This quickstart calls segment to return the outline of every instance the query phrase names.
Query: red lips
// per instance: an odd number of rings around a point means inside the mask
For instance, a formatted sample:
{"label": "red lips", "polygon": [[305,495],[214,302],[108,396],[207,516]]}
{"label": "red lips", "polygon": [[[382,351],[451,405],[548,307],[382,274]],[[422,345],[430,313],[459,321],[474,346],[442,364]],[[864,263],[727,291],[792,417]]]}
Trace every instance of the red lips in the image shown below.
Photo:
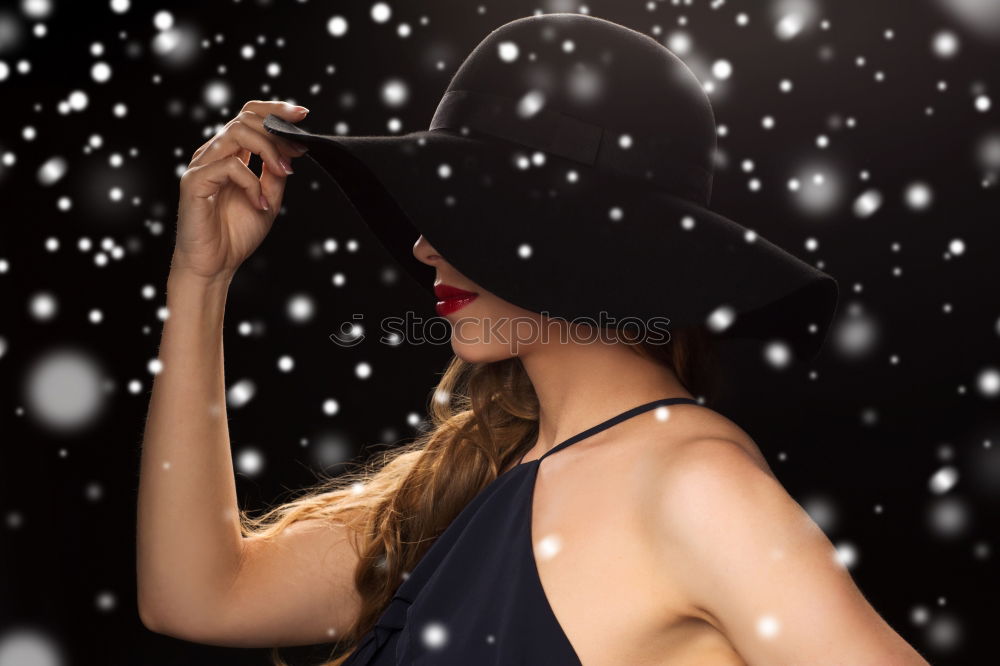
{"label": "red lips", "polygon": [[479,295],[475,292],[472,292],[441,283],[437,283],[434,287],[435,296],[439,299],[435,306],[436,312],[441,316],[445,316],[454,312],[473,301]]}

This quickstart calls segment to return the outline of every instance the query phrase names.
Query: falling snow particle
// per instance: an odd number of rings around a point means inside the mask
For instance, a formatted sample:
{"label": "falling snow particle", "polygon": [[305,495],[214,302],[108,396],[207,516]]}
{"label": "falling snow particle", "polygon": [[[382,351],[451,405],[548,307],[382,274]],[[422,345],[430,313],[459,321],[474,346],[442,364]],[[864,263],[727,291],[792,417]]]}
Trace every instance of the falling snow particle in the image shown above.
{"label": "falling snow particle", "polygon": [[994,398],[1000,395],[1000,369],[991,367],[985,369],[980,372],[977,378],[977,386],[981,395],[990,398]]}
{"label": "falling snow particle", "polygon": [[692,49],[692,39],[686,32],[678,31],[671,34],[667,39],[666,44],[670,50],[679,56],[685,55]]}
{"label": "falling snow particle", "polygon": [[954,487],[958,480],[958,472],[956,468],[952,466],[945,466],[936,471],[929,480],[929,487],[932,492],[938,495],[942,495],[946,493]]}
{"label": "falling snow particle", "polygon": [[446,627],[442,624],[438,622],[431,622],[424,627],[421,633],[421,640],[426,647],[433,649],[439,649],[446,645],[448,640],[448,633]]}
{"label": "falling snow particle", "polygon": [[774,616],[766,615],[759,618],[756,624],[756,629],[757,633],[760,637],[770,639],[777,635],[779,628],[778,620]]}
{"label": "falling snow particle", "polygon": [[509,41],[505,41],[498,44],[498,53],[500,58],[505,62],[512,62],[516,60],[519,54],[519,49],[516,43]]}
{"label": "falling snow particle", "polygon": [[111,67],[106,62],[97,62],[92,65],[91,70],[91,78],[98,83],[105,83],[111,79]]}
{"label": "falling snow particle", "polygon": [[97,418],[104,403],[105,394],[102,388],[102,373],[97,362],[87,354],[72,349],[61,349],[47,352],[41,359],[34,362],[28,371],[26,382],[26,399],[32,414],[46,427],[64,432],[77,430],[86,426]]}
{"label": "falling snow particle", "polygon": [[905,203],[911,210],[920,211],[929,208],[933,199],[933,194],[929,184],[922,182],[915,182],[906,187],[904,197]]}
{"label": "falling snow particle", "polygon": [[289,317],[296,322],[302,322],[309,321],[312,317],[314,313],[314,306],[313,301],[309,296],[303,295],[296,295],[289,300],[287,310]]}
{"label": "falling snow particle", "polygon": [[30,304],[30,314],[38,321],[47,321],[52,319],[55,315],[57,311],[57,302],[55,296],[48,292],[41,292],[32,297]]}
{"label": "falling snow particle", "polygon": [[409,98],[409,92],[407,84],[402,79],[391,79],[385,83],[382,88],[381,95],[382,101],[389,107],[396,108],[404,106]]}
{"label": "falling snow particle", "polygon": [[788,366],[792,359],[791,349],[787,343],[780,341],[773,341],[765,345],[764,352],[764,358],[768,365],[776,369],[782,369]]}
{"label": "falling snow particle", "polygon": [[211,81],[206,83],[202,91],[202,98],[206,105],[214,109],[219,109],[226,106],[231,102],[232,92],[228,84],[223,81]]}
{"label": "falling snow particle", "polygon": [[858,559],[858,553],[857,549],[853,544],[846,542],[841,542],[836,545],[834,555],[836,562],[847,569],[851,569],[856,566]]}
{"label": "falling snow particle", "polygon": [[937,536],[945,538],[956,538],[964,535],[969,523],[969,513],[968,508],[964,502],[956,496],[946,496],[936,500],[929,510],[927,517],[932,533]]}
{"label": "falling snow particle", "polygon": [[878,339],[878,329],[874,320],[868,315],[861,311],[851,311],[849,315],[838,323],[833,332],[833,341],[840,353],[849,358],[860,358],[866,356],[872,352]]}
{"label": "falling snow particle", "polygon": [[173,15],[169,12],[161,10],[154,15],[153,23],[157,30],[161,31],[168,30],[173,27],[174,23]]}
{"label": "falling snow particle", "polygon": [[736,312],[733,307],[726,305],[722,305],[713,310],[708,317],[706,324],[710,330],[717,333],[724,331],[730,327],[735,320]]}
{"label": "falling snow particle", "polygon": [[64,158],[56,156],[49,159],[40,166],[37,173],[37,179],[40,184],[46,186],[51,186],[60,180],[66,174],[68,167],[68,163]]}
{"label": "falling snow particle", "polygon": [[[56,636],[32,627],[23,625],[5,627],[0,638],[0,663],[4,666],[57,666],[67,663],[60,641]],[[7,513],[7,524],[16,529],[21,523],[21,515],[16,512]],[[24,3],[29,5],[38,3]]]}
{"label": "falling snow particle", "polygon": [[243,379],[233,384],[227,391],[227,403],[230,407],[239,408],[245,405],[252,399],[256,392],[256,387],[253,381],[247,379]]}
{"label": "falling snow particle", "polygon": [[959,49],[959,41],[957,35],[951,31],[942,30],[934,35],[932,45],[933,52],[938,56],[942,58],[950,58],[956,55]]}
{"label": "falling snow particle", "polygon": [[391,16],[391,10],[388,4],[383,2],[378,2],[373,5],[371,9],[371,19],[377,23],[385,23]]}
{"label": "falling snow particle", "polygon": [[334,37],[341,37],[345,35],[348,29],[348,24],[346,19],[342,16],[337,15],[332,17],[327,24],[327,31]]}
{"label": "falling snow particle", "polygon": [[918,626],[926,625],[930,616],[929,611],[926,606],[919,605],[912,608],[910,612],[910,619],[912,623]]}
{"label": "falling snow particle", "polygon": [[558,535],[552,534],[544,537],[535,544],[535,553],[539,560],[549,560],[556,556],[562,549],[562,540]]}
{"label": "falling snow particle", "polygon": [[95,598],[95,605],[99,611],[110,612],[116,607],[116,599],[114,594],[109,591],[100,591]]}
{"label": "falling snow particle", "polygon": [[519,117],[524,118],[529,118],[533,116],[542,109],[545,103],[545,98],[542,92],[535,90],[531,90],[521,97],[517,104],[516,111]]}
{"label": "falling snow particle", "polygon": [[856,216],[860,218],[867,218],[874,214],[881,206],[883,199],[881,193],[875,189],[870,189],[858,196],[853,205],[853,211]]}
{"label": "falling snow particle", "polygon": [[236,466],[240,473],[250,476],[256,476],[261,472],[264,466],[264,458],[262,453],[256,448],[246,447],[239,451],[236,457]]}

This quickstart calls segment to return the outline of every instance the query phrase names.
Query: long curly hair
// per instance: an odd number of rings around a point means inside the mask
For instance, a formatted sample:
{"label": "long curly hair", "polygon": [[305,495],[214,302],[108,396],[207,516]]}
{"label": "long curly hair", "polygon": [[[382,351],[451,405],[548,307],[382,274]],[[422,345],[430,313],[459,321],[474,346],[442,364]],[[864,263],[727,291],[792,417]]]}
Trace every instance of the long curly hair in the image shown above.
{"label": "long curly hair", "polygon": [[[328,659],[319,666],[340,666],[378,619],[407,573],[415,567],[439,535],[480,491],[532,448],[538,432],[539,399],[518,356],[490,363],[469,363],[454,355],[429,398],[428,425],[413,441],[373,456],[367,462],[350,464],[347,471],[304,490],[299,497],[254,517],[240,510],[241,531],[244,537],[271,538],[293,523],[310,518],[327,518],[349,526],[359,558],[353,580],[362,600],[361,611],[348,631],[336,639]],[[712,403],[721,384],[713,334],[701,324],[672,330],[668,344],[656,344],[634,338],[629,332],[620,331],[618,339],[639,354],[669,368],[691,394]],[[289,666],[275,646],[270,652],[274,666]]]}

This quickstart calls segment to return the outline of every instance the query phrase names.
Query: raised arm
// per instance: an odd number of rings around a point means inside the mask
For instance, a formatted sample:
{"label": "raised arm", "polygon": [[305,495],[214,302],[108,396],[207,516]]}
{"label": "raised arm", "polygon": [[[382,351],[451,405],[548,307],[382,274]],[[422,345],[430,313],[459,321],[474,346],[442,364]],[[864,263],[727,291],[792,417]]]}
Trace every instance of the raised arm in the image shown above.
{"label": "raised arm", "polygon": [[167,304],[169,315],[165,322],[158,357],[162,366],[153,383],[142,449],[138,498],[137,553],[138,607],[144,623],[151,628],[184,617],[192,618],[215,611],[220,597],[232,583],[242,555],[243,539],[239,529],[235,483],[227,424],[223,370],[222,328],[228,278],[209,280],[180,270],[172,271],[168,279]]}
{"label": "raised arm", "polygon": [[[357,559],[349,545],[345,527],[310,521],[293,526],[273,540],[258,541],[241,537],[227,420],[223,358],[223,322],[228,287],[237,268],[265,237],[282,202],[286,174],[279,164],[303,153],[289,142],[266,132],[261,121],[270,112],[296,122],[305,115],[284,103],[254,101],[196,152],[181,181],[176,244],[167,284],[167,310],[158,355],[161,367],[154,379],[142,446],[137,513],[137,586],[139,612],[144,625],[155,631],[205,643],[258,646],[322,642],[347,628],[358,608],[351,578]],[[246,166],[251,153],[261,155],[265,165],[260,179]]]}

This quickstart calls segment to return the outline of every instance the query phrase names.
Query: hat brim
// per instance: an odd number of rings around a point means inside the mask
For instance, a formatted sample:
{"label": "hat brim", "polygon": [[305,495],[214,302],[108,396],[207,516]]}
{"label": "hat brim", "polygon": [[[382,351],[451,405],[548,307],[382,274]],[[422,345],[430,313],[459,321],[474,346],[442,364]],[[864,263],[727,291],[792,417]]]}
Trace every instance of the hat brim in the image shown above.
{"label": "hat brim", "polygon": [[412,246],[421,234],[460,272],[481,287],[522,308],[572,320],[587,317],[596,319],[602,310],[615,319],[667,317],[672,327],[703,323],[722,307],[735,314],[735,321],[718,336],[787,342],[797,360],[811,361],[821,348],[837,308],[838,286],[834,278],[719,213],[695,203],[564,158],[477,133],[439,129],[384,136],[348,136],[311,133],[271,113],[263,120],[266,130],[309,147],[307,155],[327,173],[395,260],[432,295],[436,270],[413,257]]}

